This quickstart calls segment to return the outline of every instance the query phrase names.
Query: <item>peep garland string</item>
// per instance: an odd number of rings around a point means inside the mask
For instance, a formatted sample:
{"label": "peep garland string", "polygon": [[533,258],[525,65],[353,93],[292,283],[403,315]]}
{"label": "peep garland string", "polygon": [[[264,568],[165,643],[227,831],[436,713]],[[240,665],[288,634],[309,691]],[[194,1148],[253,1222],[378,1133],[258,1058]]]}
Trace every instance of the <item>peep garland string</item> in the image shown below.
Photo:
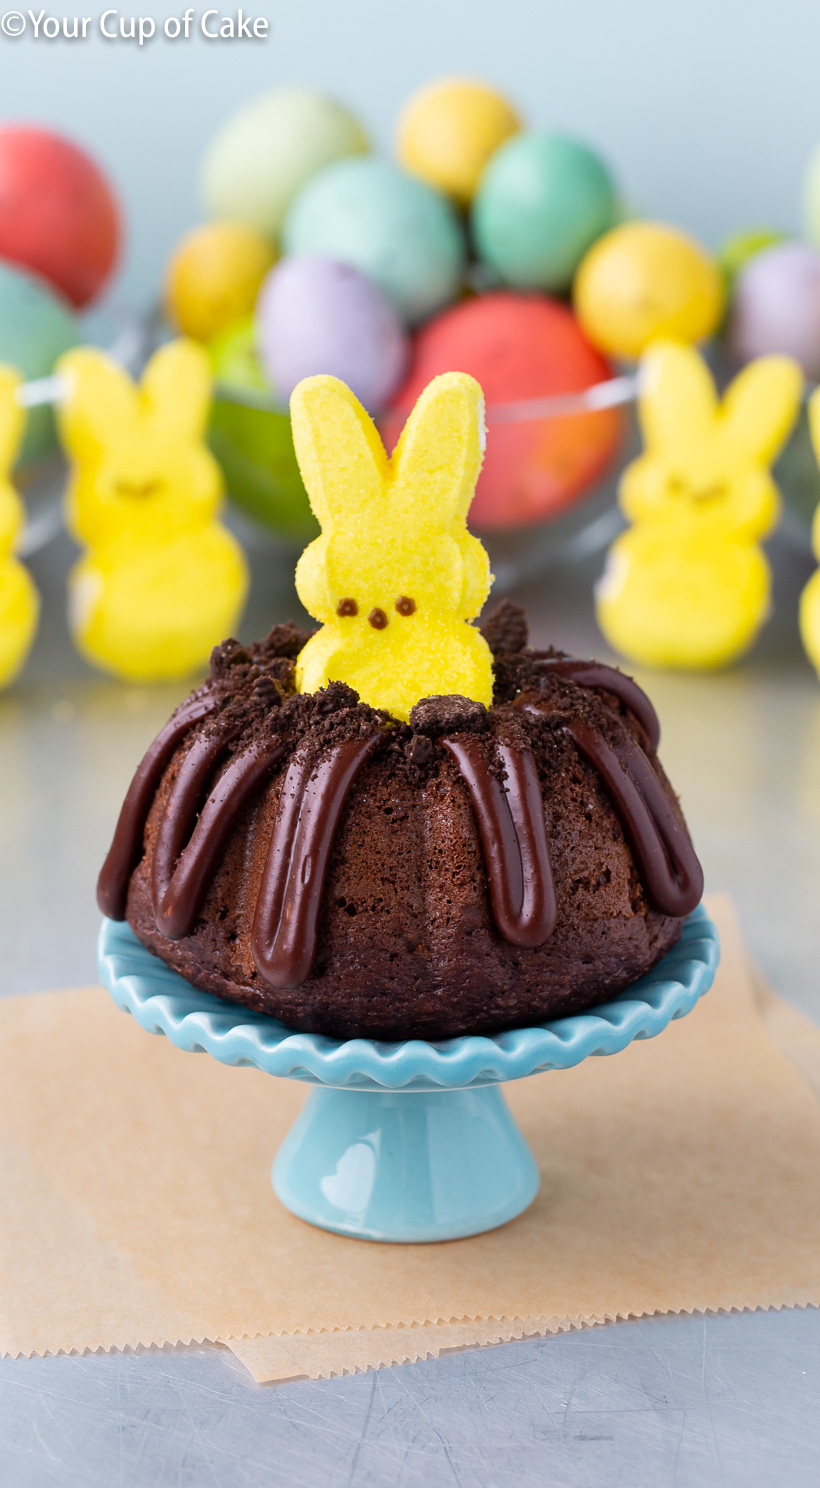
{"label": "peep garland string", "polygon": [[619,653],[642,665],[704,670],[729,663],[749,649],[768,613],[770,600],[770,571],[759,541],[774,528],[779,512],[779,494],[768,469],[793,428],[800,404],[803,377],[797,363],[785,356],[765,356],[745,366],[719,401],[710,370],[696,349],[673,342],[657,342],[642,361],[638,406],[646,451],[625,469],[619,487],[620,506],[632,526],[612,544],[605,573],[596,590],[597,619],[606,638]]}
{"label": "peep garland string", "polygon": [[[580,392],[494,408],[487,421],[493,424],[628,403],[637,396],[647,450],[623,474],[619,501],[632,526],[614,544],[595,598],[600,625],[613,647],[632,660],[658,666],[713,668],[735,659],[752,643],[768,611],[770,574],[758,542],[776,523],[780,499],[768,470],[794,423],[803,382],[795,363],[784,357],[763,357],[743,370],[720,403],[704,361],[690,347],[658,343],[644,357],[639,377],[622,376]],[[137,520],[134,562],[124,554],[135,534],[121,504],[120,542],[96,529],[93,516],[86,537],[78,505],[73,529],[88,545],[72,576],[72,634],[89,659],[118,675],[146,680],[183,676],[203,663],[211,644],[233,628],[248,586],[244,555],[217,519],[221,481],[215,499],[188,502],[185,480],[168,479],[168,470],[158,478],[169,500],[168,521],[158,520],[149,542],[147,511]],[[38,594],[19,557],[43,547],[61,527],[51,510],[25,528],[22,501],[8,477],[20,446],[25,409],[55,403],[78,492],[83,465],[84,510],[94,508],[91,468],[102,469],[101,448],[114,455],[119,438],[112,428],[93,454],[94,435],[73,451],[69,432],[72,359],[92,358],[130,389],[137,406],[148,406],[152,377],[136,389],[113,356],[85,349],[69,354],[55,374],[26,384],[13,368],[0,369],[0,688],[12,682],[25,662],[37,628]],[[343,660],[352,667],[366,621],[358,615],[314,613],[324,626],[299,668],[307,690]],[[410,695],[429,691],[435,648],[429,616],[412,630],[422,641],[418,672],[391,689],[396,716],[406,716]],[[820,674],[820,569],[805,587],[800,604],[800,629],[805,649]],[[456,631],[462,655],[453,657],[449,685],[486,698],[485,662]],[[204,442],[210,372],[198,417],[177,442],[212,462]],[[396,475],[374,431],[369,435],[359,408],[359,438],[370,439],[384,495]],[[398,620],[410,617],[397,609],[381,658],[403,670],[411,652],[402,649]],[[812,444],[820,464],[820,389],[808,401]],[[384,692],[379,668],[368,678],[370,663],[360,655],[355,665],[364,691]],[[309,548],[300,565],[306,595],[316,592]],[[820,561],[820,507],[813,528],[813,548]],[[157,639],[163,624],[177,629],[171,645]],[[303,422],[307,451],[311,416],[306,407]],[[356,569],[368,587],[378,575]],[[180,367],[201,349],[187,346]],[[384,566],[377,583],[390,586]],[[349,409],[359,407],[345,388]],[[216,578],[211,596],[202,592]]]}

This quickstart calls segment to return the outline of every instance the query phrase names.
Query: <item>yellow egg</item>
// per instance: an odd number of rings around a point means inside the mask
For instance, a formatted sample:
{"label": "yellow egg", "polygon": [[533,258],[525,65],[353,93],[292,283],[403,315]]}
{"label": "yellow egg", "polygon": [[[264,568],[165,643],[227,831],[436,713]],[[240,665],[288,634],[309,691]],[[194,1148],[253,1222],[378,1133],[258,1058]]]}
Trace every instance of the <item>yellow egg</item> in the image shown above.
{"label": "yellow egg", "polygon": [[639,358],[650,342],[661,337],[690,344],[710,336],[720,323],[724,304],[724,287],[719,270],[705,250],[684,232],[664,224],[638,221],[625,223],[602,236],[583,258],[575,278],[573,294],[575,310],[587,337],[605,354],[626,358]]}
{"label": "yellow egg", "polygon": [[268,240],[251,228],[231,222],[216,222],[199,227],[187,235],[177,247],[168,265],[165,296],[168,313],[173,323],[187,335],[205,343],[251,313],[263,281],[275,261],[276,255]]}
{"label": "yellow egg", "polygon": [[512,106],[500,95],[480,83],[471,80],[449,79],[432,83],[412,97],[400,117],[397,134],[397,156],[405,168],[466,206],[471,200],[490,157],[511,136],[520,132],[522,123]]}

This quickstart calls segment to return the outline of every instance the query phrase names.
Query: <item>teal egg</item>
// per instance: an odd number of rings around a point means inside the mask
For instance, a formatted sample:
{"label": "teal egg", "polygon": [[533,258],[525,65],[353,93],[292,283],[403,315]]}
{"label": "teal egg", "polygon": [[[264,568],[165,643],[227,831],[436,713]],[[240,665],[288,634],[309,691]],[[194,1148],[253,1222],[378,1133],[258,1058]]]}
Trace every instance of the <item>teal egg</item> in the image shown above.
{"label": "teal egg", "polygon": [[478,255],[508,286],[559,292],[567,290],[581,258],[597,238],[616,224],[618,217],[618,199],[613,179],[601,158],[584,144],[559,134],[530,132],[516,135],[496,152],[483,175],[472,208],[472,230]]}
{"label": "teal egg", "polygon": [[[0,363],[14,366],[28,381],[50,375],[57,359],[80,340],[78,324],[68,304],[40,279],[19,268],[0,262]],[[48,405],[28,409],[25,436],[19,463],[26,464],[56,448],[53,414]]]}
{"label": "teal egg", "polygon": [[285,254],[320,255],[351,265],[379,285],[408,324],[415,324],[454,300],[462,283],[466,247],[460,221],[447,199],[433,188],[383,160],[371,156],[345,159],[326,168],[306,184],[295,200],[286,219],[282,236]]}

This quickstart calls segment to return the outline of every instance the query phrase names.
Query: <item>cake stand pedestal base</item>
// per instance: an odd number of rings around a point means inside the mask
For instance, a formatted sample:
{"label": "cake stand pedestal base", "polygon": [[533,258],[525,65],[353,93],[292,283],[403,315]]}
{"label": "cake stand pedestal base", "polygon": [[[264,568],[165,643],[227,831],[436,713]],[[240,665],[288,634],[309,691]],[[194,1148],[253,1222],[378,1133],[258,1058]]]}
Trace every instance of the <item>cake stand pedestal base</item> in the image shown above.
{"label": "cake stand pedestal base", "polygon": [[538,1192],[538,1172],[533,1158],[505,1103],[500,1084],[548,1070],[573,1068],[592,1055],[615,1055],[637,1038],[655,1037],[674,1019],[689,1013],[711,984],[719,958],[718,934],[701,906],[685,922],[679,943],[646,975],[609,1002],[581,1014],[494,1035],[469,1035],[436,1043],[413,1040],[391,1043],[360,1038],[343,1041],[287,1028],[276,1020],[196,990],[142,945],[126,923],[104,920],[99,941],[99,974],[118,1006],[132,1014],[143,1029],[168,1036],[179,1049],[205,1052],[226,1065],[249,1065],[275,1076],[310,1082],[315,1088],[280,1149],[273,1168],[273,1186],[281,1202],[296,1215],[321,1228],[368,1240],[413,1243],[458,1239],[490,1230],[522,1214]]}
{"label": "cake stand pedestal base", "polygon": [[540,1186],[537,1165],[497,1085],[416,1093],[316,1087],[280,1148],[273,1167],[273,1186],[280,1201],[293,1213],[316,1226],[362,1239],[410,1243],[440,1241],[469,1236],[500,1226],[528,1208]]}

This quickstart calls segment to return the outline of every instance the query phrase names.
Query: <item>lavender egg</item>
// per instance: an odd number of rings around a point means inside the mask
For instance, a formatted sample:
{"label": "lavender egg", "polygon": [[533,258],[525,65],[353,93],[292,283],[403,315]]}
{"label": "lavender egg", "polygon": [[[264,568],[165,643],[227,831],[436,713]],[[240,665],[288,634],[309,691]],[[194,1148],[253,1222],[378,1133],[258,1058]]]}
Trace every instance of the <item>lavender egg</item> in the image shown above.
{"label": "lavender egg", "polygon": [[774,246],[758,253],[741,268],[736,278],[729,332],[730,351],[734,359],[743,363],[762,355],[780,353],[792,356],[812,381],[820,380],[820,253],[805,244],[790,242]]}
{"label": "lavender egg", "polygon": [[255,307],[260,355],[277,397],[286,402],[298,383],[307,376],[329,373],[343,380],[371,413],[381,408],[389,399],[405,371],[409,344],[398,314],[381,290],[355,268],[324,257],[308,255],[285,258],[269,273]]}

